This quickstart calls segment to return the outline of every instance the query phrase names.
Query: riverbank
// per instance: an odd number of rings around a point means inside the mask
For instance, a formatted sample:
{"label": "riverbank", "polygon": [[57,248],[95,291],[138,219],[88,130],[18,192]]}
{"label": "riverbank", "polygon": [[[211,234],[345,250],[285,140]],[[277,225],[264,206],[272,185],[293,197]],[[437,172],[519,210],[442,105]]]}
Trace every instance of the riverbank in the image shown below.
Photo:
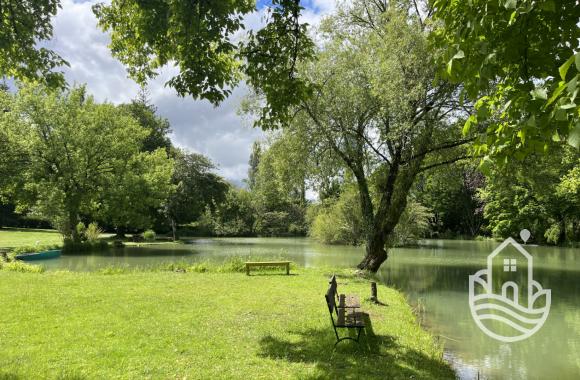
{"label": "riverbank", "polygon": [[[48,378],[87,378],[314,378],[419,379],[454,378],[453,372],[442,359],[442,349],[435,344],[432,336],[420,328],[403,296],[393,289],[379,285],[379,296],[388,306],[377,306],[365,301],[362,308],[370,314],[372,327],[360,343],[342,342],[333,355],[334,336],[323,297],[330,272],[300,269],[293,276],[228,273],[137,272],[109,275],[98,273],[47,272],[43,274],[0,272],[0,303],[4,306],[0,318],[0,378],[21,379],[42,375]],[[369,291],[368,281],[343,274],[340,278],[342,290],[366,296]]]}
{"label": "riverbank", "polygon": [[[57,247],[62,248],[63,242],[62,236],[57,230],[37,229],[5,228],[0,230],[0,251],[8,252],[12,250],[24,247],[26,248],[41,247]],[[124,240],[122,240],[124,246],[146,246],[153,245],[176,244],[184,243],[180,241],[175,242],[167,239],[165,240],[161,239],[152,242],[142,241],[137,242],[133,241],[130,235]],[[115,239],[113,233],[106,233],[101,235],[100,240],[106,242],[112,246]]]}

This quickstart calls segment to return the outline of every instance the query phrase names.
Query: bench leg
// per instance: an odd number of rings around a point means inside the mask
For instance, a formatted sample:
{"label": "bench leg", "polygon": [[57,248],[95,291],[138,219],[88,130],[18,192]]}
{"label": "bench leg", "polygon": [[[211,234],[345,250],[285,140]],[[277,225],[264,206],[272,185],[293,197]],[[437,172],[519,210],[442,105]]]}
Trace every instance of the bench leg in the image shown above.
{"label": "bench leg", "polygon": [[336,347],[341,341],[348,340],[352,340],[358,343],[358,339],[357,339],[350,337],[342,337],[341,339],[340,337],[334,345],[335,349]]}
{"label": "bench leg", "polygon": [[357,339],[356,337],[357,344],[359,341],[360,335],[363,328],[361,327],[359,327],[358,330]]}
{"label": "bench leg", "polygon": [[338,335],[336,328],[335,329],[335,334],[337,338],[337,340],[335,344],[334,345],[334,349],[341,341],[348,340],[352,340],[358,343],[359,343],[360,335],[363,328],[364,327],[358,327],[357,330],[358,330],[357,337],[355,338],[348,336],[340,338]]}
{"label": "bench leg", "polygon": [[249,277],[250,273],[250,269],[249,265],[246,265],[246,273]]}
{"label": "bench leg", "polygon": [[289,275],[290,273],[290,268],[289,264],[286,264],[286,274]]}

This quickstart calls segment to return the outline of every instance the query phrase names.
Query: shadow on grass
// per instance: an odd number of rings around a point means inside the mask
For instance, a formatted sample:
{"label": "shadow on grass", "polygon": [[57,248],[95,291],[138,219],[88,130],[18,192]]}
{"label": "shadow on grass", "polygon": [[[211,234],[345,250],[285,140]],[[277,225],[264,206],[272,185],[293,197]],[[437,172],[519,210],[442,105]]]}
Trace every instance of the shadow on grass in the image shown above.
{"label": "shadow on grass", "polygon": [[[335,337],[329,320],[328,329],[310,329],[302,331],[288,331],[299,339],[288,341],[271,335],[261,338],[259,356],[292,363],[313,364],[316,369],[315,373],[304,378],[309,379],[456,379],[455,374],[449,366],[441,360],[436,359],[410,348],[402,346],[395,337],[375,334],[370,318],[366,314],[365,321],[366,328],[361,334],[360,343],[348,340],[339,343],[334,351]],[[347,334],[346,329],[340,329],[339,334]],[[355,330],[349,332],[354,337]]]}

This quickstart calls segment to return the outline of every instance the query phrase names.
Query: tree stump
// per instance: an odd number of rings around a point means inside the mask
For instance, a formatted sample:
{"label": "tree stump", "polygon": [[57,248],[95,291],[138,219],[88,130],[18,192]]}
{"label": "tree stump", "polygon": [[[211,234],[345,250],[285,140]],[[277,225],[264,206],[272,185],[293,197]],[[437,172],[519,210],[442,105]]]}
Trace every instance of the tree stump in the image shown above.
{"label": "tree stump", "polygon": [[376,282],[371,282],[371,295],[370,300],[375,303],[379,303],[377,293],[377,286]]}

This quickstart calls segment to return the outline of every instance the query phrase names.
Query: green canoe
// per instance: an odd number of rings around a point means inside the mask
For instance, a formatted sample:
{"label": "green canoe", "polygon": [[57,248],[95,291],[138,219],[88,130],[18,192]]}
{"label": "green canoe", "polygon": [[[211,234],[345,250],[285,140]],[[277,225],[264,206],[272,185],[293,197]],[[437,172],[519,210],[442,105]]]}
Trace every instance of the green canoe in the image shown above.
{"label": "green canoe", "polygon": [[32,253],[27,253],[16,255],[15,258],[20,260],[27,261],[40,260],[56,258],[60,256],[61,254],[61,250],[49,250],[47,251],[38,252]]}

